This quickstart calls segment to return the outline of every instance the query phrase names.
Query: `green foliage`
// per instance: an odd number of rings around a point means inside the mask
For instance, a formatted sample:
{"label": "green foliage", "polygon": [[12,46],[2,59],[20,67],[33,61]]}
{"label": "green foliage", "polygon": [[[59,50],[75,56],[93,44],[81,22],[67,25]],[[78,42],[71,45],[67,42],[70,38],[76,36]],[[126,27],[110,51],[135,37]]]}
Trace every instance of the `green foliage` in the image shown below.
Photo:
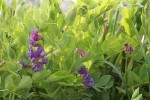
{"label": "green foliage", "polygon": [[131,100],[141,100],[142,98],[142,94],[139,94],[139,88],[138,88],[133,92]]}
{"label": "green foliage", "polygon": [[[34,6],[30,4],[26,4],[24,0],[10,0],[9,6],[6,6],[5,0],[0,0],[0,18],[0,95],[0,99],[9,100],[58,100],[116,100],[116,98],[120,100],[148,100],[150,96],[150,23],[149,15],[150,3],[148,0],[78,0],[71,6],[65,15],[61,10],[61,0],[42,0],[40,6]],[[48,59],[48,63],[44,65],[44,70],[37,72],[33,72],[30,67],[33,67],[29,59],[26,55],[29,48],[27,41],[28,38],[30,38],[30,34],[33,29],[39,30],[39,34],[44,38],[40,42],[44,47]],[[94,79],[94,85],[91,89],[84,86],[82,77],[78,73],[78,71],[81,66],[85,66],[93,79]],[[23,57],[25,59],[25,63],[29,64],[29,68],[23,68],[19,63]],[[127,44],[135,50],[127,52],[128,51],[124,44]],[[85,56],[81,57],[80,51],[76,51],[77,48],[86,52]],[[136,89],[133,92],[132,89]]]}
{"label": "green foliage", "polygon": [[99,79],[97,83],[95,83],[96,88],[97,87],[101,87],[107,85],[111,77],[110,75],[105,75],[103,76]]}
{"label": "green foliage", "polygon": [[22,76],[22,80],[21,78],[20,82],[18,86],[18,89],[30,89],[32,85],[32,80],[30,76]]}

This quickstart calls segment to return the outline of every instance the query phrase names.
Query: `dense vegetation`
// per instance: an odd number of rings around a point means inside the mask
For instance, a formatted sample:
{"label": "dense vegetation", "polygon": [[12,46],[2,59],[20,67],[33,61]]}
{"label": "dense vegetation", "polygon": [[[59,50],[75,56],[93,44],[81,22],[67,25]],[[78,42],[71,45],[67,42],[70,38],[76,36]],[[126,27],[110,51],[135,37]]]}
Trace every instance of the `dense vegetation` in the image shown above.
{"label": "dense vegetation", "polygon": [[77,0],[77,2],[72,4],[69,11],[65,14],[60,10],[61,1],[57,0],[43,0],[39,7],[34,7],[30,4],[26,4],[23,0],[11,0],[8,7],[5,3],[5,0],[0,0],[0,75],[0,99],[9,100],[111,100],[150,100],[150,0]]}

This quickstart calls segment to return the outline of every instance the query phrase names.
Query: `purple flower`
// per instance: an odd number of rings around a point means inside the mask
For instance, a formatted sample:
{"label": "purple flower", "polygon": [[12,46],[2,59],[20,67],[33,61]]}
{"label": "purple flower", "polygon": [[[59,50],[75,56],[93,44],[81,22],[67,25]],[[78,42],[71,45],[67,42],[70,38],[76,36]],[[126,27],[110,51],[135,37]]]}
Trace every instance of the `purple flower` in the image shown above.
{"label": "purple flower", "polygon": [[86,68],[85,67],[81,67],[78,71],[79,74],[83,77],[87,77],[88,76],[88,72]]}
{"label": "purple flower", "polygon": [[44,57],[45,55],[45,51],[43,50],[40,55],[40,57]]}
{"label": "purple flower", "polygon": [[93,78],[88,79],[90,80],[84,80],[83,82],[84,86],[89,87],[93,87],[94,86],[94,82]]}
{"label": "purple flower", "polygon": [[33,57],[31,60],[32,63],[36,63],[38,61],[38,57]]}
{"label": "purple flower", "polygon": [[27,54],[28,58],[29,56],[31,60],[34,64],[37,60],[38,62],[39,57],[38,59],[38,56],[35,51],[33,51],[32,47],[30,47],[29,52]]}
{"label": "purple flower", "polygon": [[42,58],[42,63],[45,64],[49,61],[48,60],[47,58]]}
{"label": "purple flower", "polygon": [[78,70],[79,75],[80,74],[88,73],[87,69],[83,66]]}
{"label": "purple flower", "polygon": [[[30,36],[30,39],[28,39],[28,43],[30,44],[30,47],[28,52],[27,55],[30,59],[32,63],[34,66],[33,68],[32,66],[32,70],[36,72],[42,70],[43,69],[43,65],[47,63],[48,61],[48,59],[43,57],[45,56],[45,53],[44,48],[39,44],[37,42],[38,40],[42,40],[43,38],[39,35],[38,34],[38,30],[33,30]],[[26,65],[23,61],[19,63],[22,64],[23,68],[27,67],[26,66]],[[38,48],[35,48],[33,51],[33,47],[36,47]]]}
{"label": "purple flower", "polygon": [[33,51],[32,46],[30,46],[29,51],[27,54],[27,56],[31,58],[33,55]]}
{"label": "purple flower", "polygon": [[32,31],[31,35],[30,35],[33,40],[36,41],[42,40],[42,38],[39,34],[38,36],[38,30],[32,30]]}
{"label": "purple flower", "polygon": [[26,64],[25,63],[24,58],[21,59],[23,60],[18,63],[22,65],[22,68],[26,68],[30,66]]}
{"label": "purple flower", "polygon": [[93,80],[85,67],[81,67],[78,71],[78,73],[82,76],[83,80],[83,82],[84,86],[88,87],[92,87],[94,84],[94,80]]}
{"label": "purple flower", "polygon": [[40,46],[40,48],[39,46],[35,52],[35,54],[37,57],[41,57],[41,58],[45,56],[45,52],[42,46]]}
{"label": "purple flower", "polygon": [[36,41],[29,39],[27,41],[31,46],[35,47],[37,45],[36,42]]}
{"label": "purple flower", "polygon": [[86,74],[86,76],[83,76],[84,80],[89,80],[91,78],[90,74]]}
{"label": "purple flower", "polygon": [[38,63],[31,69],[36,72],[42,70],[43,69],[43,65],[40,63]]}
{"label": "purple flower", "polygon": [[36,62],[40,59],[38,58],[43,58],[45,56],[45,52],[43,48],[44,47],[39,46],[41,47],[38,47],[36,51],[33,51],[32,47],[30,47],[29,52],[27,54],[28,57],[30,57],[32,62]]}
{"label": "purple flower", "polygon": [[27,41],[31,46],[35,47],[39,47],[41,45],[37,43],[36,42],[36,41],[29,39]]}

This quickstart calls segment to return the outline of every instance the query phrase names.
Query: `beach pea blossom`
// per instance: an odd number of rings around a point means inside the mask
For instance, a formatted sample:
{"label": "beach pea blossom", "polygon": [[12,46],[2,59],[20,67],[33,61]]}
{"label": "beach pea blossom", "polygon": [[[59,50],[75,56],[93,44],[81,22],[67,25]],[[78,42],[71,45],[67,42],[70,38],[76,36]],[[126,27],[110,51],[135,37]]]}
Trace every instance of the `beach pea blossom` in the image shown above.
{"label": "beach pea blossom", "polygon": [[75,51],[79,53],[79,57],[81,58],[85,56],[86,56],[87,53],[85,53],[87,52],[78,48],[76,48]]}
{"label": "beach pea blossom", "polygon": [[[37,42],[43,39],[39,34],[38,36],[38,32],[40,31],[36,30],[32,30],[31,35],[30,33],[30,37],[27,41],[30,46],[28,53],[27,51],[27,56],[29,57],[32,64],[30,65],[33,65],[32,70],[36,72],[42,70],[44,65],[45,64],[49,61],[47,60],[49,59],[45,58],[45,51],[41,44],[40,44]],[[23,68],[27,68],[27,65],[22,61],[21,60],[20,65],[21,63]]]}
{"label": "beach pea blossom", "polygon": [[90,75],[85,67],[81,67],[78,71],[78,72],[83,79],[83,82],[84,86],[89,87],[93,87],[94,85],[94,81],[92,77]]}
{"label": "beach pea blossom", "polygon": [[[45,58],[45,53],[44,49],[41,44],[38,44],[37,41],[44,39],[39,35],[38,34],[39,31],[37,30],[32,30],[32,32],[30,36],[31,39],[28,39],[28,42],[30,46],[29,53],[28,51],[27,55],[31,60],[31,61],[34,65],[32,68],[32,70],[36,72],[42,70],[44,65],[45,64],[49,61],[47,60],[49,59]],[[33,47],[36,47],[36,50],[33,50]]]}
{"label": "beach pea blossom", "polygon": [[127,43],[123,45],[125,46],[124,51],[129,52],[133,52],[134,50],[134,48],[128,44]]}
{"label": "beach pea blossom", "polygon": [[34,41],[38,41],[43,39],[42,38],[39,34],[38,36],[38,30],[32,30],[32,32],[30,36]]}
{"label": "beach pea blossom", "polygon": [[39,44],[37,44],[36,41],[29,39],[27,40],[28,44],[29,44],[34,47],[37,47],[41,45]]}
{"label": "beach pea blossom", "polygon": [[90,80],[84,80],[83,82],[84,86],[89,87],[93,87],[94,86],[94,82],[93,78],[88,79]]}
{"label": "beach pea blossom", "polygon": [[43,68],[43,64],[39,63],[36,63],[38,64],[34,64],[36,65],[32,67],[32,70],[36,72],[42,70]]}

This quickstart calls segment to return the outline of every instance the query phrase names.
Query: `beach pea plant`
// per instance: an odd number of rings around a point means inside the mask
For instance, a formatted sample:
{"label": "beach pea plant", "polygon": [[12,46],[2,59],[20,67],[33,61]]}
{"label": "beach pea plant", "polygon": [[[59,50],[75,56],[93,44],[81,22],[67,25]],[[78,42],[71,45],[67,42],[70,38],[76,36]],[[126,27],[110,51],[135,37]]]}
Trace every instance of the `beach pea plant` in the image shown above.
{"label": "beach pea plant", "polygon": [[38,6],[33,6],[32,3],[28,3],[24,0],[10,0],[9,5],[6,5],[6,0],[0,0],[0,75],[0,99],[9,100],[149,100],[150,98],[150,0],[76,0],[76,2],[72,2],[68,11],[64,13],[61,8],[62,0],[41,0],[41,4]]}

